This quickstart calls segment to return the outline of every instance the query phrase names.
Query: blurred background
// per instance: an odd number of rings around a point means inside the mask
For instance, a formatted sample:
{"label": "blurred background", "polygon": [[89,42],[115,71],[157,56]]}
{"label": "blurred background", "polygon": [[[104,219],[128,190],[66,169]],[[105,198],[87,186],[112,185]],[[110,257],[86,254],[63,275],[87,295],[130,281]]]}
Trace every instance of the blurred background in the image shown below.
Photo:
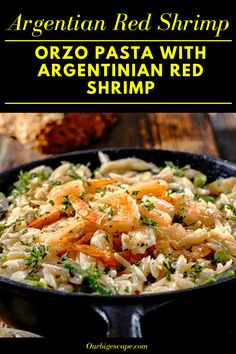
{"label": "blurred background", "polygon": [[220,157],[236,163],[236,113],[0,113],[0,170],[4,170],[10,167],[29,161],[46,157],[53,154],[90,148],[111,147],[125,147],[132,146],[149,147],[190,152]]}

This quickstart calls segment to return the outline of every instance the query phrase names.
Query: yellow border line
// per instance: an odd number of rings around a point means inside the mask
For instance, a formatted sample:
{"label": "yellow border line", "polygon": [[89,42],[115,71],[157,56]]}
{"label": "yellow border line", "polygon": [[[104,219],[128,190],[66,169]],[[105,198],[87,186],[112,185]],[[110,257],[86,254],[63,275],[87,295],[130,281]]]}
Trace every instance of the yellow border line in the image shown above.
{"label": "yellow border line", "polygon": [[88,104],[93,105],[112,104],[121,105],[121,104],[125,105],[132,104],[139,105],[143,104],[148,105],[146,104],[162,105],[166,104],[170,105],[174,105],[174,104],[178,105],[183,104],[189,105],[193,104],[198,105],[202,104],[205,105],[216,105],[214,104],[221,105],[230,105],[233,103],[231,102],[5,102],[5,105],[24,105],[22,104],[29,105],[37,104],[42,105],[51,105],[49,104],[55,105],[53,104],[59,105],[68,104],[73,105],[71,104],[78,105],[84,105]]}
{"label": "yellow border line", "polygon": [[12,39],[14,40],[5,40],[5,42],[54,42],[146,42],[144,43],[151,42],[231,42],[233,41],[228,39],[226,40],[207,40],[203,39],[197,40],[186,39],[174,40],[169,39],[163,40],[158,40],[138,39],[129,39],[120,40],[122,39],[117,40],[107,39],[95,40],[75,39],[77,40],[71,39],[59,39],[49,40],[43,39],[23,40],[18,40]]}

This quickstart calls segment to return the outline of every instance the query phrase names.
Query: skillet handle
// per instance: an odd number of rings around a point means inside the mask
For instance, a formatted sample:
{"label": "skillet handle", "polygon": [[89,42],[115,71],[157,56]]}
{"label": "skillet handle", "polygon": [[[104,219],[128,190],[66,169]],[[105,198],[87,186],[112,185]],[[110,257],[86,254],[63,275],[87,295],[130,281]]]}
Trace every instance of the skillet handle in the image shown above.
{"label": "skillet handle", "polygon": [[104,319],[107,324],[108,329],[106,336],[108,338],[142,338],[140,322],[140,318],[144,313],[143,308],[138,306],[132,305],[127,306],[118,305],[112,306],[106,305],[94,308],[97,313]]}

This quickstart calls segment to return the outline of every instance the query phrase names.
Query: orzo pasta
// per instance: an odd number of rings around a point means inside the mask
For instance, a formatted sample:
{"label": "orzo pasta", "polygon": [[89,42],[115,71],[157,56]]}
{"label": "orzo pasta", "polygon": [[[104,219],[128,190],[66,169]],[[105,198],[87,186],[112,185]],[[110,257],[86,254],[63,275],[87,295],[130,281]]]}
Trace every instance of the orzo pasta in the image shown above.
{"label": "orzo pasta", "polygon": [[109,294],[127,294],[154,293],[189,288],[201,285],[231,274],[236,261],[236,177],[221,179],[208,183],[207,176],[189,166],[179,167],[167,161],[164,167],[132,157],[118,160],[110,161],[108,156],[99,152],[101,166],[92,172],[86,165],[63,162],[55,170],[43,165],[26,172],[21,172],[7,196],[1,193],[0,200],[0,275],[21,282],[40,287],[66,292],[79,292]]}

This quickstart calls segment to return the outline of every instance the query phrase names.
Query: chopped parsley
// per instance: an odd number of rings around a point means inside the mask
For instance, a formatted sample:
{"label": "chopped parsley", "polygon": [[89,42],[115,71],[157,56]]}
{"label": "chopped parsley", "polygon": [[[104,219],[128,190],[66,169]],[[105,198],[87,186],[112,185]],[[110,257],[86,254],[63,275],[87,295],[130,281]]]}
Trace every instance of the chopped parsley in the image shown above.
{"label": "chopped parsley", "polygon": [[185,192],[184,189],[180,188],[179,189],[175,188],[171,189],[170,188],[167,192],[167,195],[169,195],[173,193],[184,193]]}
{"label": "chopped parsley", "polygon": [[58,186],[62,184],[61,181],[55,181],[53,182],[52,183],[53,186]]}
{"label": "chopped parsley", "polygon": [[215,226],[208,226],[207,228],[206,226],[206,231],[209,232],[215,228]]}
{"label": "chopped parsley", "polygon": [[45,246],[42,244],[38,244],[34,246],[33,246],[31,250],[29,251],[28,255],[25,259],[25,263],[28,267],[32,267],[34,271],[37,271],[39,261],[45,258],[47,254],[47,252]]}
{"label": "chopped parsley", "polygon": [[7,255],[2,253],[0,255],[0,262],[5,263],[3,262],[7,261]]}
{"label": "chopped parsley", "polygon": [[203,269],[203,265],[202,267],[198,261],[192,266],[190,271],[185,271],[183,274],[184,277],[190,276],[189,277],[194,279],[198,278]]}
{"label": "chopped parsley", "polygon": [[167,281],[171,281],[172,279],[172,275],[170,271],[168,269],[166,276]]}
{"label": "chopped parsley", "polygon": [[236,215],[236,208],[231,204],[221,204],[220,206],[220,210],[224,210],[225,208],[231,210],[234,215]]}
{"label": "chopped parsley", "polygon": [[9,224],[0,225],[0,233],[5,231],[7,229],[13,226],[14,230],[17,226],[20,226],[21,225],[21,221],[25,220],[23,219],[18,219],[13,222]]}
{"label": "chopped parsley", "polygon": [[234,276],[236,273],[236,265],[233,265],[233,266],[226,270],[203,282],[201,285],[206,284],[212,283],[219,280],[223,278],[226,278]]}
{"label": "chopped parsley", "polygon": [[141,217],[141,221],[142,225],[150,227],[156,232],[159,234],[162,234],[162,232],[159,228],[156,221],[150,218],[146,218],[143,214]]}
{"label": "chopped parsley", "polygon": [[203,269],[203,265],[202,267],[198,261],[191,267],[194,269],[194,270],[197,276],[199,276],[199,275]]}
{"label": "chopped parsley", "polygon": [[224,209],[228,209],[232,211],[233,215],[228,218],[228,219],[233,221],[236,222],[236,208],[231,204],[221,204],[220,206],[220,210],[223,211]]}
{"label": "chopped parsley", "polygon": [[139,191],[132,191],[132,195],[137,196],[139,193]]}
{"label": "chopped parsley", "polygon": [[64,196],[61,203],[63,205],[65,210],[66,210],[71,207],[72,207],[72,205],[68,198],[68,196]]}
{"label": "chopped parsley", "polygon": [[170,161],[165,161],[165,165],[168,167],[175,169],[178,169],[180,167],[176,165],[172,162]]}
{"label": "chopped parsley", "polygon": [[179,166],[175,165],[173,162],[169,161],[165,161],[165,165],[168,167],[173,168],[171,169],[175,169],[174,176],[179,177],[183,177],[186,175],[183,173],[189,169],[186,167],[179,168]]}
{"label": "chopped parsley", "polygon": [[163,262],[163,264],[167,270],[166,277],[167,281],[171,281],[172,279],[172,274],[174,274],[175,270],[174,264],[176,261],[175,259],[171,259],[169,255],[168,254],[165,258],[167,259]]}
{"label": "chopped parsley", "polygon": [[187,249],[185,250],[192,251],[192,245],[187,245],[185,248]]}
{"label": "chopped parsley", "polygon": [[108,215],[109,215],[108,218],[110,221],[111,219],[114,214],[114,209],[111,207],[110,207]]}
{"label": "chopped parsley", "polygon": [[153,210],[154,208],[155,210],[155,206],[154,203],[149,200],[147,200],[143,205],[143,207],[149,211]]}
{"label": "chopped parsley", "polygon": [[42,182],[46,180],[47,178],[47,177],[44,173],[26,172],[20,171],[19,175],[18,176],[18,181],[13,184],[13,188],[11,192],[11,194],[15,196],[24,194],[28,194],[28,193],[30,189],[30,183],[32,179],[37,178]]}
{"label": "chopped parsley", "polygon": [[230,258],[225,250],[221,249],[222,250],[217,250],[214,255],[214,256],[211,261],[211,263],[216,266],[217,266],[218,263],[222,263],[224,265],[229,259],[230,261]]}
{"label": "chopped parsley", "polygon": [[168,256],[166,256],[166,259],[163,263],[163,264],[172,275],[175,272],[174,263],[176,263],[176,260],[174,259],[170,259],[170,257]]}
{"label": "chopped parsley", "polygon": [[106,289],[100,282],[99,279],[104,273],[104,272],[98,269],[96,269],[90,268],[86,270],[80,268],[77,264],[71,263],[64,263],[64,268],[69,270],[72,275],[80,276],[79,277],[82,281],[81,285],[77,287],[77,291],[90,292],[95,292],[106,295],[110,295],[112,293],[111,290]]}
{"label": "chopped parsley", "polygon": [[75,165],[71,163],[70,164],[68,170],[68,176],[74,179],[79,179],[83,181],[83,179],[76,171],[76,169],[80,167],[80,164]]}
{"label": "chopped parsley", "polygon": [[64,254],[61,258],[62,261],[66,261],[69,257],[70,256],[70,252],[68,252]]}
{"label": "chopped parsley", "polygon": [[183,172],[180,170],[176,170],[178,171],[174,172],[174,176],[179,177],[184,177],[185,176]]}
{"label": "chopped parsley", "polygon": [[197,194],[194,196],[194,200],[199,201],[201,199],[205,201],[206,202],[216,203],[214,202],[216,201],[214,197],[207,195],[201,195]]}
{"label": "chopped parsley", "polygon": [[27,279],[23,282],[29,285],[36,286],[40,288],[46,288],[44,289],[48,288],[47,284],[43,283],[45,282],[40,282],[39,280]]}

